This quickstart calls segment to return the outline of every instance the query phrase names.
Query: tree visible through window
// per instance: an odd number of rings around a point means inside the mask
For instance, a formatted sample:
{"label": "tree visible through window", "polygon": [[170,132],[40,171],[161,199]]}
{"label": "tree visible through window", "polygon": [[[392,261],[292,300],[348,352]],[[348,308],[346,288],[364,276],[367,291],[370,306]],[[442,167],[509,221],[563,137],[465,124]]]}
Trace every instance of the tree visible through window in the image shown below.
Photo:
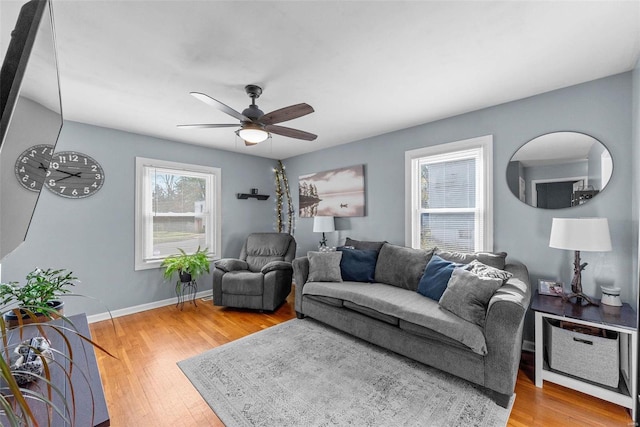
{"label": "tree visible through window", "polygon": [[466,252],[492,249],[491,224],[491,143],[490,136],[409,151],[406,155],[408,180],[407,199],[409,228],[408,226],[407,244],[417,248],[428,248],[437,247],[441,249]]}
{"label": "tree visible through window", "polygon": [[220,250],[219,190],[220,176],[220,169],[191,165],[185,165],[148,159],[137,158],[137,177],[136,254],[136,268],[149,268],[156,265],[168,255],[177,253],[179,247],[189,253],[195,252],[199,248],[207,248],[214,257]]}

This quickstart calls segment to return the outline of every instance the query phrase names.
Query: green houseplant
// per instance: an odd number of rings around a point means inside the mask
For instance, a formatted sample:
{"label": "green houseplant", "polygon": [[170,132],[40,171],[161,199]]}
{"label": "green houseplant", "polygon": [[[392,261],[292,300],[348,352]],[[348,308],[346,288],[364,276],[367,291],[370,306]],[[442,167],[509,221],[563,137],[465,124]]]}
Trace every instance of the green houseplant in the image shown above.
{"label": "green houseplant", "polygon": [[26,275],[26,285],[20,286],[18,282],[0,283],[0,306],[12,309],[5,312],[4,317],[13,327],[17,322],[18,313],[28,324],[31,319],[35,320],[31,314],[51,318],[54,313],[62,314],[64,302],[58,300],[60,296],[71,292],[69,287],[74,286],[77,279],[72,272],[62,269],[44,269],[37,268]]}
{"label": "green houseplant", "polygon": [[[22,287],[16,282],[0,284],[0,424],[19,427],[38,425],[38,419],[42,416],[41,411],[32,411],[33,402],[48,409],[47,418],[50,426],[55,413],[65,420],[65,425],[74,425],[74,420],[77,409],[75,399],[65,397],[63,387],[69,387],[73,396],[73,384],[70,380],[63,385],[52,378],[51,369],[55,366],[61,368],[69,379],[73,368],[87,379],[87,374],[83,372],[81,367],[75,364],[68,337],[73,334],[111,357],[115,357],[87,336],[83,335],[70,320],[57,309],[61,302],[56,299],[65,294],[73,295],[69,289],[77,279],[72,273],[62,269],[48,269],[44,270],[36,268],[26,276],[26,284]],[[40,384],[35,387],[19,383],[17,376],[26,372],[13,366],[15,350],[22,338],[24,328],[37,328],[38,334],[47,340],[56,335],[63,337],[63,347],[53,349],[54,357],[50,359],[31,343],[25,345],[41,359],[44,366],[43,373],[28,372]],[[48,322],[53,317],[60,317],[62,322],[54,323]],[[14,315],[16,324],[11,324],[10,315]],[[17,344],[12,338],[20,337]],[[93,410],[93,408],[83,408],[83,410]]]}
{"label": "green houseplant", "polygon": [[178,275],[181,282],[186,283],[196,279],[203,274],[210,272],[210,260],[207,254],[208,248],[201,250],[199,246],[194,254],[188,254],[182,249],[178,247],[179,254],[172,255],[165,258],[160,266],[165,268],[164,277],[170,281],[174,273]]}

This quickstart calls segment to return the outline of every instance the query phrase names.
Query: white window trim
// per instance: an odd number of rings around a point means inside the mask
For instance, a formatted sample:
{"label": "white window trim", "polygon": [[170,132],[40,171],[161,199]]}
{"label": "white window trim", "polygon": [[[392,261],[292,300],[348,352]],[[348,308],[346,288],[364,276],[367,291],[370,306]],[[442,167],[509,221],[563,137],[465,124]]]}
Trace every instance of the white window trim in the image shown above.
{"label": "white window trim", "polygon": [[211,199],[214,205],[212,208],[214,212],[213,218],[214,224],[213,230],[214,234],[213,243],[213,247],[209,247],[209,254],[212,259],[219,259],[222,253],[221,240],[221,169],[213,167],[146,158],[140,157],[136,157],[135,210],[135,228],[134,232],[135,238],[135,270],[141,270],[159,268],[163,259],[145,261],[143,248],[144,242],[144,226],[145,222],[143,221],[145,198],[150,197],[148,191],[145,191],[149,184],[145,178],[144,169],[148,166],[159,168],[165,168],[189,172],[207,173],[213,175],[213,184],[210,190],[214,193]]}
{"label": "white window trim", "polygon": [[478,137],[411,150],[405,152],[405,246],[412,247],[419,247],[415,241],[417,234],[413,232],[419,228],[419,219],[418,210],[414,205],[414,201],[419,200],[420,187],[416,185],[418,181],[416,165],[420,158],[428,156],[445,155],[453,152],[480,148],[482,169],[482,187],[480,191],[484,192],[482,211],[484,215],[484,245],[476,250],[493,251],[493,135],[486,135]]}

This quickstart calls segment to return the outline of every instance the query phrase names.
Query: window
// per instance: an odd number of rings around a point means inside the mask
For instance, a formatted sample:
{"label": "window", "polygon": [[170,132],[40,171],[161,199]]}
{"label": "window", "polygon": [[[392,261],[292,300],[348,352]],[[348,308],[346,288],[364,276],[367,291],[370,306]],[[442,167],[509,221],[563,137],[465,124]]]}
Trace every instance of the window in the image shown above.
{"label": "window", "polygon": [[136,158],[136,207],[135,230],[135,270],[157,268],[166,256],[177,253],[179,247],[189,253],[195,252],[198,247],[207,248],[212,258],[219,258],[221,253],[221,214],[220,197],[221,170],[217,168],[179,163],[143,158]]}
{"label": "window", "polygon": [[405,155],[406,181],[406,245],[415,248],[430,248],[435,246],[444,250],[467,252],[493,250],[492,181],[492,135],[407,151]]}

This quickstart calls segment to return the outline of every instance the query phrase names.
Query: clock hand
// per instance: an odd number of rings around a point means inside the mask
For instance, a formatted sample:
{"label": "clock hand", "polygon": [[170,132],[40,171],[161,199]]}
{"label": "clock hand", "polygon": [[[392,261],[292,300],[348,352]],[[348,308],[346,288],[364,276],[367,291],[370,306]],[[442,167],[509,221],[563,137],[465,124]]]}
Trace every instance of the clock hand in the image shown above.
{"label": "clock hand", "polygon": [[39,165],[38,169],[41,169],[45,171],[49,170],[47,168],[47,166],[46,168],[42,162],[40,162],[40,167]]}
{"label": "clock hand", "polygon": [[58,168],[58,171],[66,174],[70,176],[81,177],[81,172],[73,173],[68,172],[63,170],[59,170]]}

